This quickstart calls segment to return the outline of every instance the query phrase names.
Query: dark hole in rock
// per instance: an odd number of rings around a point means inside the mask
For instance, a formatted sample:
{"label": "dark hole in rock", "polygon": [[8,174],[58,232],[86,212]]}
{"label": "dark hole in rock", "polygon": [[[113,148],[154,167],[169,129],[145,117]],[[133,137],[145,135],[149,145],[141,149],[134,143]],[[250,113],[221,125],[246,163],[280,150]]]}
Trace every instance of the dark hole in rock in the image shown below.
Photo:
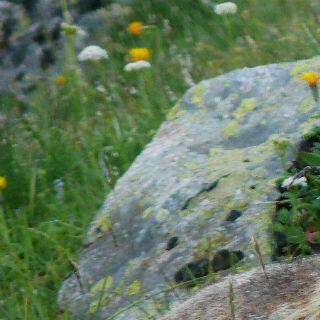
{"label": "dark hole in rock", "polygon": [[177,283],[190,282],[185,285],[191,287],[197,285],[197,278],[202,278],[209,274],[209,271],[216,272],[228,269],[235,265],[237,263],[245,257],[242,251],[230,251],[226,249],[223,249],[216,252],[212,260],[211,261],[206,257],[200,260],[193,262],[187,264],[177,271],[174,278]]}
{"label": "dark hole in rock", "polygon": [[21,0],[22,4],[26,11],[30,13],[36,6],[38,2],[38,0]]}
{"label": "dark hole in rock", "polygon": [[[105,1],[99,0],[78,0],[78,7],[80,12],[83,13],[89,11],[95,10],[100,8],[103,6],[104,2]],[[108,0],[107,2],[109,2]]]}
{"label": "dark hole in rock", "polygon": [[61,35],[61,19],[57,18],[59,19],[55,19],[55,20],[52,24],[49,29],[49,36],[51,40],[55,41],[59,40],[59,39]]}
{"label": "dark hole in rock", "polygon": [[253,190],[257,189],[256,188],[256,186],[255,185],[251,185],[249,188]]}
{"label": "dark hole in rock", "polygon": [[238,219],[242,214],[242,212],[238,210],[231,210],[226,217],[225,221],[232,222]]}
{"label": "dark hole in rock", "polygon": [[[208,258],[204,258],[195,262],[192,262],[187,264],[177,271],[174,277],[175,281],[178,283],[186,282],[197,278],[201,278],[207,275],[208,274],[209,266],[209,260]],[[189,286],[193,286],[196,285],[196,280],[195,282],[190,284]]]}
{"label": "dark hole in rock", "polygon": [[31,31],[33,34],[33,39],[36,43],[41,44],[43,44],[46,40],[45,28],[44,27],[42,24],[36,24]]}
{"label": "dark hole in rock", "polygon": [[228,269],[244,258],[244,255],[242,251],[230,251],[226,249],[222,249],[224,250],[219,250],[214,256],[211,263],[212,265],[212,270],[215,272]]}
{"label": "dark hole in rock", "polygon": [[167,245],[166,250],[168,250],[168,251],[172,249],[178,245],[178,239],[179,241],[178,237],[174,236],[172,237],[168,240],[168,241]]}
{"label": "dark hole in rock", "polygon": [[43,49],[42,47],[42,52],[40,58],[40,65],[42,69],[46,69],[50,67],[50,65],[54,64],[56,59],[55,56],[53,49],[52,49],[49,47],[44,47]]}

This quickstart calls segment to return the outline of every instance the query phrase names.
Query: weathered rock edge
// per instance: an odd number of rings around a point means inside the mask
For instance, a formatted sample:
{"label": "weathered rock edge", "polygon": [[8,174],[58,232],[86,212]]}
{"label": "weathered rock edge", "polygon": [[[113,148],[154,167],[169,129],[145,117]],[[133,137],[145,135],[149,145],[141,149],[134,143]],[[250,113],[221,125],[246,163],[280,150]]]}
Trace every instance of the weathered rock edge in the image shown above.
{"label": "weathered rock edge", "polygon": [[[106,319],[117,310],[133,302],[146,293],[152,293],[171,284],[175,274],[182,266],[205,255],[209,249],[214,252],[223,249],[242,251],[245,256],[236,270],[243,271],[259,264],[250,244],[252,234],[257,239],[266,262],[270,262],[271,244],[269,228],[274,210],[273,201],[278,195],[274,187],[274,180],[282,171],[281,161],[273,146],[284,139],[295,144],[318,121],[311,117],[317,110],[309,88],[301,80],[301,75],[310,70],[320,71],[320,57],[309,60],[242,69],[202,82],[189,90],[183,98],[173,109],[153,140],[136,159],[125,175],[121,177],[93,221],[85,241],[85,248],[80,258],[77,272],[68,277],[60,290],[59,303],[62,309],[66,307],[79,319],[88,318]],[[158,316],[157,310],[168,301],[172,302],[177,298],[173,295],[169,297],[158,297],[156,301],[146,301],[141,307],[154,317]],[[145,315],[140,308],[133,308],[121,315],[117,319],[142,319]],[[179,239],[178,245],[169,251],[165,249],[173,236]],[[241,215],[234,221],[226,221],[232,210],[240,211]]]}
{"label": "weathered rock edge", "polygon": [[[246,319],[290,320],[307,319],[319,319],[320,315],[320,256],[316,255],[306,258],[300,258],[290,263],[283,263],[271,264],[267,266],[267,280],[261,268],[256,268],[247,272],[239,274],[235,276],[228,276],[221,282],[207,287],[199,292],[193,297],[175,307],[165,316],[159,320],[205,320],[209,319],[222,320],[227,320],[231,319],[230,297],[233,296],[233,301],[235,308],[235,319],[239,320]],[[230,283],[232,283],[232,288],[233,294],[230,296]]]}

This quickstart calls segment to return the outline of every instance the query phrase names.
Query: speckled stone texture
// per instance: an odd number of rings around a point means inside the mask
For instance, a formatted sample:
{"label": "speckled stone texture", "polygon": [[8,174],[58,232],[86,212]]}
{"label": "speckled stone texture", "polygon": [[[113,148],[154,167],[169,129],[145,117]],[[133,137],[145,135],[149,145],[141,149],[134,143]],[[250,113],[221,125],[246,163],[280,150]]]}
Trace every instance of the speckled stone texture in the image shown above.
{"label": "speckled stone texture", "polygon": [[[234,276],[230,276],[218,283],[207,287],[186,301],[178,303],[170,312],[159,320],[228,320],[233,319],[231,315],[231,306],[230,302],[232,296],[234,308],[234,319],[239,320],[286,320],[319,319],[320,313],[320,255],[314,255],[314,256],[302,259],[301,258],[289,263],[278,263],[267,266],[267,280],[260,268],[256,268],[244,273]],[[230,283],[232,283],[232,288],[230,291]]]}
{"label": "speckled stone texture", "polygon": [[[303,133],[309,131],[318,121],[311,117],[318,109],[314,102],[310,89],[301,81],[301,75],[310,70],[320,71],[320,57],[311,60],[241,69],[203,82],[190,89],[172,110],[154,138],[119,181],[96,216],[85,239],[85,247],[78,263],[78,271],[65,280],[59,294],[59,307],[70,309],[77,319],[146,319],[150,316],[156,317],[173,301],[189,293],[181,289],[158,295],[152,299],[143,298],[145,294],[149,295],[174,284],[174,277],[177,271],[186,264],[222,249],[242,252],[245,258],[232,270],[240,272],[258,264],[250,240],[253,235],[259,243],[266,262],[270,262],[271,248],[270,224],[274,210],[274,201],[278,196],[275,186],[275,179],[282,171],[281,161],[274,147],[281,141],[287,140],[296,145]],[[114,313],[140,299],[144,302],[113,317]],[[226,221],[233,209],[242,214],[233,221]],[[177,245],[168,251],[168,242],[173,236],[178,238]],[[224,276],[228,270],[219,275]]]}

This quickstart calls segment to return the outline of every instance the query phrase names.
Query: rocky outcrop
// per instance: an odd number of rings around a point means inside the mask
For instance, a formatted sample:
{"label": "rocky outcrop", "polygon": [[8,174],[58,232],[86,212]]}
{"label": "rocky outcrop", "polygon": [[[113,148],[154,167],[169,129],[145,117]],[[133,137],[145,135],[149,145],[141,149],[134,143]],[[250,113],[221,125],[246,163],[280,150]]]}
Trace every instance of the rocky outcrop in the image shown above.
{"label": "rocky outcrop", "polygon": [[174,308],[165,316],[160,320],[205,320],[209,319],[222,320],[228,320],[233,319],[242,320],[246,319],[275,320],[289,320],[312,319],[316,320],[320,318],[320,257],[317,255],[312,257],[297,260],[292,263],[286,263],[269,265],[267,269],[267,278],[259,268],[234,276],[230,276],[219,283],[208,287],[199,292],[193,297]]}
{"label": "rocky outcrop", "polygon": [[[84,249],[74,273],[65,280],[59,295],[59,302],[62,309],[67,308],[79,319],[89,317],[100,319],[142,319],[148,314],[156,318],[167,305],[189,293],[183,290],[163,290],[181,281],[193,282],[195,278],[204,276],[212,271],[217,272],[216,277],[221,277],[230,272],[241,272],[259,264],[250,241],[252,235],[256,238],[266,263],[271,262],[272,242],[269,228],[274,212],[274,201],[278,195],[274,181],[282,171],[281,161],[276,149],[285,139],[295,144],[318,120],[310,117],[317,109],[310,90],[301,80],[301,75],[308,70],[320,71],[320,57],[312,60],[242,69],[202,82],[188,91],[170,113],[153,140],[135,161],[125,175],[120,179],[95,218],[86,237]],[[153,299],[146,299],[145,295],[152,296],[160,291]]]}
{"label": "rocky outcrop", "polygon": [[[28,102],[27,96],[34,88],[37,81],[42,77],[52,76],[58,73],[58,61],[63,55],[64,38],[60,27],[63,20],[63,15],[60,1],[38,0],[17,0],[15,1],[0,1],[0,94],[6,94],[11,96],[24,105]],[[95,34],[101,32],[101,27],[107,19],[107,11],[100,8],[111,3],[113,1],[84,0],[78,0],[69,4],[70,13],[75,23],[79,24],[85,31],[89,31]],[[78,46],[82,48],[84,44],[77,43]]]}

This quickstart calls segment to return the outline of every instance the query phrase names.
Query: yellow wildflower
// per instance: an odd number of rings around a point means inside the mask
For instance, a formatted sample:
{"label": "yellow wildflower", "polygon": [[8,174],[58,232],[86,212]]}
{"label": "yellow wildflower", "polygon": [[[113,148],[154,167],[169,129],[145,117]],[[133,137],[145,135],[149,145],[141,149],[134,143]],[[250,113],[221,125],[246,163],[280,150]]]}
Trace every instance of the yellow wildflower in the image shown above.
{"label": "yellow wildflower", "polygon": [[66,78],[62,75],[58,76],[55,78],[55,84],[58,86],[64,86],[66,83]]}
{"label": "yellow wildflower", "polygon": [[315,87],[319,84],[320,80],[320,79],[319,75],[315,72],[307,72],[309,73],[305,73],[302,77],[302,81],[303,79],[309,86],[310,87]]}
{"label": "yellow wildflower", "polygon": [[143,24],[141,22],[137,21],[130,23],[127,28],[127,31],[134,36],[138,36],[140,35],[143,28]]}
{"label": "yellow wildflower", "polygon": [[136,61],[145,61],[150,59],[151,53],[149,49],[145,48],[133,48],[129,50],[129,52],[130,60],[135,62]]}
{"label": "yellow wildflower", "polygon": [[7,182],[5,177],[1,176],[0,177],[0,191],[6,188]]}

